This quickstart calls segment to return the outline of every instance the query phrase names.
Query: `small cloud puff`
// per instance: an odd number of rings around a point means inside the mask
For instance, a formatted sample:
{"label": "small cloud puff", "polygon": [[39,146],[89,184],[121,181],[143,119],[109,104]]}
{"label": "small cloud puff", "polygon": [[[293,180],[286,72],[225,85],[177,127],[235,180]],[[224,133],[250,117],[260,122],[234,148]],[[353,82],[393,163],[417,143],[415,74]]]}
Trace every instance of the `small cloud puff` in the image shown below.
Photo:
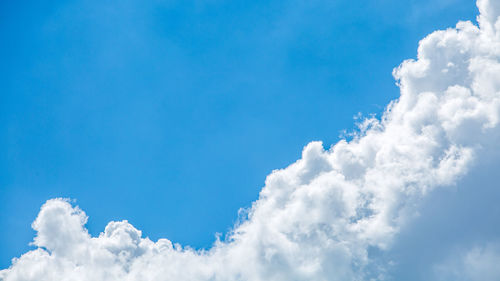
{"label": "small cloud puff", "polygon": [[451,256],[444,262],[435,266],[435,270],[436,280],[441,281],[453,280],[458,281],[495,281],[500,280],[500,244],[496,243],[489,243],[482,246],[476,246],[464,251],[464,249],[458,253]]}

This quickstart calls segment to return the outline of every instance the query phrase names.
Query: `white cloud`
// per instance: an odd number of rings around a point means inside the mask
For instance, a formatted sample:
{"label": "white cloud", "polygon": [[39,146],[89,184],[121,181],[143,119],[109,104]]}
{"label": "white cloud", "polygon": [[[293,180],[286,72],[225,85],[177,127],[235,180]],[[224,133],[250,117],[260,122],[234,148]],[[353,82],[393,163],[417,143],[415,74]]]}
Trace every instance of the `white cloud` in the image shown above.
{"label": "white cloud", "polygon": [[476,246],[466,251],[455,253],[442,263],[436,266],[435,267],[436,280],[441,280],[445,281],[449,280],[462,281],[495,281],[500,280],[500,245],[497,243],[490,243],[483,246]]}
{"label": "white cloud", "polygon": [[83,211],[62,199],[48,200],[42,208],[32,227],[38,232],[33,244],[38,248],[14,260],[11,267],[0,272],[0,280],[9,281],[32,280],[256,280],[384,280],[384,266],[376,262],[370,252],[389,249],[398,231],[414,213],[416,204],[435,187],[454,184],[486,149],[498,149],[494,144],[499,140],[500,94],[500,6],[496,1],[478,0],[481,14],[478,27],[469,22],[459,22],[456,28],[434,32],[420,42],[417,60],[407,60],[393,72],[401,87],[401,97],[389,105],[381,120],[371,119],[365,121],[363,128],[351,142],[341,141],[326,151],[320,142],[312,142],[304,148],[302,158],[285,169],[273,171],[268,177],[259,198],[248,211],[248,218],[236,226],[226,241],[217,241],[209,251],[198,251],[176,245],[165,239],[154,242],[142,236],[141,232],[125,221],[110,223],[99,237],[91,237],[84,227],[87,218]]}

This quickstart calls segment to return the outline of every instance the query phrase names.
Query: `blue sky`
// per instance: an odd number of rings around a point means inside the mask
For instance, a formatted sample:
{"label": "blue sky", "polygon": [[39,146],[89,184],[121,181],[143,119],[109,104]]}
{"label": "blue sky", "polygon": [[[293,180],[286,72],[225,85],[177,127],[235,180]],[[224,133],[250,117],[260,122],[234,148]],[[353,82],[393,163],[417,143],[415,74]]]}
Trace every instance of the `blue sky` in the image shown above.
{"label": "blue sky", "polygon": [[390,72],[404,59],[415,57],[418,41],[433,30],[454,26],[457,20],[474,20],[477,14],[474,2],[457,0],[439,1],[343,1],[116,1],[13,1],[0,4],[1,63],[0,68],[0,172],[0,268],[8,267],[11,258],[26,252],[34,233],[30,227],[44,201],[56,197],[74,198],[90,217],[88,228],[94,236],[103,230],[108,221],[127,219],[151,238],[167,237],[173,241],[199,248],[211,246],[216,232],[224,233],[235,223],[238,209],[257,199],[266,177],[273,169],[283,168],[297,159],[303,146],[313,140],[323,140],[326,147],[336,143],[343,129],[354,129],[353,118],[357,113],[380,113],[388,102],[400,95]]}

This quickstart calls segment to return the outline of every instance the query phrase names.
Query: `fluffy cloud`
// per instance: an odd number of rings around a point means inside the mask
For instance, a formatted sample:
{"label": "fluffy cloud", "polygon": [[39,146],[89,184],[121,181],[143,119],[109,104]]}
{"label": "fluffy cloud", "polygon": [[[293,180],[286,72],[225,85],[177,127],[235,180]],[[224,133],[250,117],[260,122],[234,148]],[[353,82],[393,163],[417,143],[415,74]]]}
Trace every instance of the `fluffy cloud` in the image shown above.
{"label": "fluffy cloud", "polygon": [[304,148],[302,158],[285,169],[273,171],[268,177],[258,199],[247,212],[247,217],[237,224],[225,240],[215,242],[211,250],[199,251],[172,244],[167,238],[153,242],[126,221],[110,222],[98,237],[91,237],[84,226],[87,220],[84,212],[63,199],[48,200],[42,207],[32,227],[38,232],[33,244],[38,248],[14,259],[11,268],[0,271],[0,281],[38,280],[236,280],[381,280],[385,278],[385,265],[377,261],[373,253],[389,249],[399,231],[413,215],[421,198],[432,192],[434,188],[453,184],[465,174],[475,160],[481,161],[481,155],[495,149],[500,133],[500,4],[491,0],[478,0],[480,14],[478,27],[470,22],[459,22],[455,28],[434,32],[420,42],[417,60],[404,61],[393,73],[401,88],[401,97],[389,105],[381,119],[367,119],[360,126],[360,130],[351,141],[342,140],[326,151],[320,142],[312,142]]}

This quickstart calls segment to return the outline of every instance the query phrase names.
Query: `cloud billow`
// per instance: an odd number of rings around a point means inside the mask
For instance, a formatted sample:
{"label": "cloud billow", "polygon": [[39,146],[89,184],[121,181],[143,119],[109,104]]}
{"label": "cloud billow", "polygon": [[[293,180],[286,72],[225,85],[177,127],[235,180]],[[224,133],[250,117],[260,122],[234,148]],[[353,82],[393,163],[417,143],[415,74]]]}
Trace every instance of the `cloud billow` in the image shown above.
{"label": "cloud billow", "polygon": [[[0,271],[0,281],[89,280],[190,280],[327,280],[334,281],[357,280],[383,280],[389,278],[387,272],[388,264],[378,261],[372,252],[389,250],[399,232],[417,211],[419,201],[437,187],[455,184],[487,150],[495,150],[500,132],[500,3],[492,0],[478,0],[480,14],[477,26],[470,22],[459,22],[455,28],[434,32],[420,42],[417,60],[404,61],[394,72],[402,95],[389,105],[380,120],[373,118],[365,120],[351,141],[342,140],[325,151],[321,142],[311,142],[304,148],[301,159],[284,169],[274,171],[269,175],[257,201],[248,210],[248,217],[236,225],[226,239],[216,241],[210,250],[196,250],[175,244],[166,239],[151,241],[126,221],[110,222],[98,237],[91,237],[85,227],[87,217],[84,212],[64,199],[51,199],[44,204],[32,226],[38,232],[33,243],[37,248],[14,260],[10,268]],[[497,257],[494,253],[473,251],[466,257]],[[471,265],[464,268],[474,277],[479,266]]]}

